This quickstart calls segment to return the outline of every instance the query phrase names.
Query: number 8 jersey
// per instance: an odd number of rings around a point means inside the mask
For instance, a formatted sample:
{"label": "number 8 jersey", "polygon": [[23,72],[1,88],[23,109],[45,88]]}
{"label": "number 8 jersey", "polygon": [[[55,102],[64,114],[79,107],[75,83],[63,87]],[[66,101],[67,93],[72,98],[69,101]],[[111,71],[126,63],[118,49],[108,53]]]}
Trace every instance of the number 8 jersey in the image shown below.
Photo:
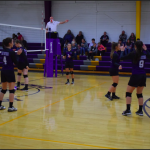
{"label": "number 8 jersey", "polygon": [[138,62],[136,63],[133,62],[133,60],[136,54],[136,51],[134,51],[125,56],[124,52],[121,52],[120,59],[123,60],[128,60],[128,59],[132,60],[132,74],[146,74],[145,67],[145,63],[146,59],[150,59],[150,53],[147,49],[146,51],[143,50],[142,54]]}
{"label": "number 8 jersey", "polygon": [[3,60],[2,70],[14,70],[14,64],[17,65],[17,61],[15,52],[13,50],[6,48],[5,49],[4,48],[2,52],[1,50],[2,61]]}

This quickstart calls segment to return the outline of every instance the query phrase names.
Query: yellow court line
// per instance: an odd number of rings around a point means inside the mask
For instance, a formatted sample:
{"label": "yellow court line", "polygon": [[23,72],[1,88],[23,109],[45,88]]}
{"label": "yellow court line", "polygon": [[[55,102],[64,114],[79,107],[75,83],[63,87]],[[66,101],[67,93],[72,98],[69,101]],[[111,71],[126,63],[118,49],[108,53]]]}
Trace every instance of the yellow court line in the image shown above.
{"label": "yellow court line", "polygon": [[53,105],[57,103],[65,100],[79,94],[86,91],[96,87],[100,85],[107,83],[105,82],[102,83],[96,86],[94,86],[90,88],[84,90],[72,95],[65,98],[61,100],[55,102],[51,104],[49,104],[45,106],[32,111],[20,116],[5,122],[0,124],[0,126],[1,126],[7,123],[11,122],[20,118],[28,115],[42,109],[50,106],[51,105]]}
{"label": "yellow court line", "polygon": [[119,149],[117,148],[106,147],[100,146],[86,144],[74,143],[69,142],[57,141],[51,140],[41,139],[26,137],[24,137],[12,135],[0,134],[0,136],[11,137],[23,139],[34,140],[39,141],[50,142],[64,144],[74,145],[81,146],[91,147],[95,148],[108,149]]}

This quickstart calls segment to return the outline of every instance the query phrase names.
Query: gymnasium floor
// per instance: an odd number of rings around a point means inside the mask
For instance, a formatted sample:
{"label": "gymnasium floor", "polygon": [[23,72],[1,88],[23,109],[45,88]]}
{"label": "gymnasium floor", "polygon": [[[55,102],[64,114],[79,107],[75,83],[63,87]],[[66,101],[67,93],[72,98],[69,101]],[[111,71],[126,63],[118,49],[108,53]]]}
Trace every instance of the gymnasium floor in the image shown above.
{"label": "gymnasium floor", "polygon": [[[112,82],[110,76],[86,75],[75,75],[75,85],[65,85],[66,80],[65,76],[58,75],[58,78],[44,78],[42,73],[35,73],[30,72],[29,75],[30,79],[29,92],[25,92],[17,91],[15,95],[15,101],[14,106],[18,108],[17,112],[10,113],[5,110],[0,112],[0,144],[2,149],[53,149],[80,149],[95,149],[93,148],[102,149],[113,149],[111,148],[124,149],[134,148],[141,149],[146,149],[150,148],[150,118],[144,113],[144,117],[136,116],[135,112],[138,108],[138,104],[135,91],[133,94],[132,108],[132,116],[122,116],[122,111],[125,110],[125,92],[129,77],[120,77],[120,82],[116,94],[122,98],[119,100],[109,101],[104,96]],[[144,91],[144,100],[150,99],[150,77],[147,80],[147,86]],[[3,104],[8,108],[8,93],[7,92]],[[146,107],[145,109],[150,115],[150,108]],[[146,104],[150,106],[150,101]]]}

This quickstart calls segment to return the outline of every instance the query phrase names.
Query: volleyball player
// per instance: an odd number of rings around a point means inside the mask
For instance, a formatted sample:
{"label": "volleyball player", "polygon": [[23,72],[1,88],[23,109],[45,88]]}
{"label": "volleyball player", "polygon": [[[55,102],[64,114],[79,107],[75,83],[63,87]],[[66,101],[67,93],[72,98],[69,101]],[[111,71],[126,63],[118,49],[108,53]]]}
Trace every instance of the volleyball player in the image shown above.
{"label": "volleyball player", "polygon": [[16,40],[15,43],[15,47],[16,45],[17,49],[22,49],[22,52],[20,56],[19,54],[18,61],[18,67],[17,82],[17,90],[21,89],[20,88],[21,75],[23,71],[23,75],[25,80],[25,87],[22,89],[20,90],[27,91],[28,91],[28,74],[29,64],[27,59],[27,55],[26,57],[27,53],[26,50],[22,47],[21,42],[20,40]]}
{"label": "volleyball player", "polygon": [[63,58],[65,58],[66,55],[66,59],[65,66],[66,72],[67,82],[64,84],[70,84],[69,80],[69,70],[70,68],[70,72],[72,77],[72,83],[71,84],[74,84],[74,74],[73,69],[74,65],[73,62],[74,52],[71,48],[71,44],[70,43],[67,45],[67,49],[65,53],[64,54]]}
{"label": "volleyball player", "polygon": [[[17,61],[15,52],[12,50],[11,49],[13,46],[13,39],[11,38],[7,38],[3,40],[3,49],[1,53],[3,61],[2,69],[1,71],[1,75],[2,89],[0,93],[0,110],[2,110],[7,109],[3,106],[2,105],[2,101],[4,96],[7,91],[7,84],[9,87],[9,103],[8,112],[18,111],[16,110],[18,109],[14,107],[13,104],[15,89],[14,91],[15,81],[16,83],[15,79],[14,68],[14,64],[17,65]],[[22,51],[20,50],[18,50],[17,54],[20,55]]]}
{"label": "volleyball player", "polygon": [[[116,52],[120,50],[120,44],[116,43],[112,43],[111,54],[110,53],[111,60],[111,64],[109,72],[110,72],[110,76],[112,76],[113,83],[108,92],[105,96],[106,97],[111,100],[116,99],[120,99],[119,97],[115,95],[117,84],[118,86],[119,76],[119,70],[123,69],[122,68],[122,66],[118,63],[120,63],[120,59],[118,53]],[[111,94],[112,92],[112,96],[111,98]]]}
{"label": "volleyball player", "polygon": [[139,102],[139,108],[136,114],[140,116],[143,116],[143,110],[142,112],[143,104],[143,97],[142,93],[144,88],[146,85],[146,78],[145,65],[145,61],[147,58],[150,59],[150,54],[145,45],[144,46],[142,41],[138,41],[136,42],[135,43],[135,51],[132,52],[127,55],[126,56],[124,52],[125,48],[123,47],[121,47],[121,54],[120,59],[123,60],[132,60],[132,74],[129,81],[127,88],[126,95],[126,109],[122,114],[122,115],[127,116],[127,115],[131,115],[131,111],[130,108],[131,104],[131,100],[132,94],[135,88],[136,88],[137,97]]}

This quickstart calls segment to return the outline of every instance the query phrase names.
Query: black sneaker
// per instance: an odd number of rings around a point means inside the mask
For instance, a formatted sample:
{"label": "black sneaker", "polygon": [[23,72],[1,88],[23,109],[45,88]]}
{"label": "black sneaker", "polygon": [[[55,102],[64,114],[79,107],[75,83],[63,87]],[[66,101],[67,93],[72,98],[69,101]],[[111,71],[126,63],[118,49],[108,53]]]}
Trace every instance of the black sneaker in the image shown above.
{"label": "black sneaker", "polygon": [[113,98],[111,99],[119,99],[121,98],[115,95],[111,97]]}
{"label": "black sneaker", "polygon": [[74,84],[74,81],[72,81],[71,84]]}
{"label": "black sneaker", "polygon": [[139,109],[136,113],[137,115],[142,116],[143,116],[143,111],[139,111]]}
{"label": "black sneaker", "polygon": [[26,91],[27,93],[28,89],[28,88],[23,87],[25,88],[21,89],[22,91]]}
{"label": "black sneaker", "polygon": [[112,101],[114,99],[108,94],[106,94],[105,97]]}
{"label": "black sneaker", "polygon": [[68,85],[71,83],[67,81],[65,84]]}
{"label": "black sneaker", "polygon": [[131,115],[131,110],[127,110],[123,111],[122,115],[125,116]]}

